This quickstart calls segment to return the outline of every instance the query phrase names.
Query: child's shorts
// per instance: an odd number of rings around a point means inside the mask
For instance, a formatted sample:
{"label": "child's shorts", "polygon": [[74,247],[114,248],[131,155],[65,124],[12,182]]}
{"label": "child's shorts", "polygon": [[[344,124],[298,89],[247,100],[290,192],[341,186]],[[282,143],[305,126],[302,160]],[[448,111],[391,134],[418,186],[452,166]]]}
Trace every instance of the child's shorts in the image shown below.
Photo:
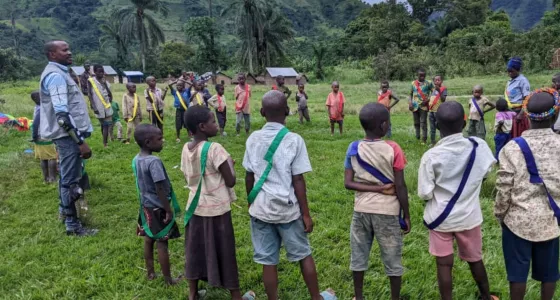
{"label": "child's shorts", "polygon": [[353,212],[350,234],[351,250],[351,257],[350,270],[355,271],[365,271],[368,269],[369,259],[374,237],[376,237],[381,253],[381,259],[384,265],[386,275],[391,277],[396,276],[402,276],[404,271],[402,264],[402,253],[403,239],[398,216],[385,215],[357,212]]}
{"label": "child's shorts", "polygon": [[532,279],[543,282],[555,282],[560,279],[560,275],[558,266],[559,258],[559,238],[543,242],[531,242],[515,235],[506,225],[502,225],[502,243],[508,281],[513,282],[526,282],[528,276],[530,265],[532,269]]}
{"label": "child's shorts", "polygon": [[462,260],[469,262],[477,262],[482,260],[482,238],[481,227],[479,226],[469,230],[458,232],[440,232],[432,230],[429,231],[429,251],[431,255],[438,257],[445,257],[454,254],[453,243],[454,238],[457,241],[459,256]]}
{"label": "child's shorts", "polygon": [[[143,207],[143,212],[148,226],[153,235],[157,235],[161,231],[169,224],[164,222],[166,213],[164,209],[160,208],[155,208]],[[176,223],[174,223],[169,232],[164,236],[157,241],[166,241],[170,239],[175,239],[180,237],[180,233],[178,227]],[[141,217],[139,214],[138,219],[138,223],[136,233],[139,236],[147,236],[142,223]]]}
{"label": "child's shorts", "polygon": [[41,160],[56,160],[57,158],[57,152],[54,143],[50,142],[44,142],[44,144],[35,144],[34,147],[35,158]]}
{"label": "child's shorts", "polygon": [[309,242],[302,218],[296,220],[289,223],[281,224],[277,224],[267,223],[253,217],[251,217],[251,234],[254,251],[254,261],[259,264],[264,265],[278,265],[279,261],[280,249],[283,242],[287,255],[287,259],[291,262],[298,262],[311,255],[311,250]]}

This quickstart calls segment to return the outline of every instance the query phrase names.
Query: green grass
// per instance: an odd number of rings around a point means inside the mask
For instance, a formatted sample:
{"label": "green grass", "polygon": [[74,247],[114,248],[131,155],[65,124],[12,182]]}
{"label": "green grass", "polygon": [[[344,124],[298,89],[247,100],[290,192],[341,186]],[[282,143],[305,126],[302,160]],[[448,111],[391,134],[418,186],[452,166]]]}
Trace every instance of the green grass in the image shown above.
{"label": "green grass", "polygon": [[[161,279],[151,282],[146,281],[142,253],[142,240],[135,235],[138,204],[130,162],[139,149],[136,145],[111,144],[109,149],[102,149],[99,127],[88,141],[94,153],[87,166],[94,187],[86,194],[90,207],[89,225],[101,230],[97,236],[89,238],[70,238],[65,236],[63,227],[57,219],[57,189],[43,184],[38,162],[23,153],[28,145],[29,133],[0,130],[0,223],[2,227],[0,233],[2,260],[0,267],[0,297],[6,299],[176,299],[186,297],[188,288],[185,282],[175,287],[165,288]],[[325,84],[308,86],[312,124],[299,125],[295,116],[288,117],[287,126],[305,138],[314,171],[306,176],[311,213],[315,223],[315,230],[310,236],[321,288],[333,287],[341,299],[351,299],[353,292],[352,277],[349,268],[349,229],[353,208],[353,194],[345,190],[343,184],[343,161],[349,142],[364,137],[357,118],[357,113],[363,104],[374,99],[378,84],[345,85],[343,81],[341,87],[348,100],[345,135],[330,137],[324,103],[330,88]],[[403,262],[406,269],[403,281],[403,293],[413,299],[438,299],[435,259],[429,255],[427,229],[422,225],[423,203],[416,195],[418,166],[421,156],[428,148],[417,143],[413,136],[412,119],[404,102],[396,106],[392,117],[394,138],[404,150],[407,157],[406,180],[409,190],[413,230],[404,240]],[[252,262],[252,251],[241,164],[246,136],[234,137],[234,115],[230,108],[227,136],[212,139],[225,146],[237,162],[238,183],[235,188],[240,199],[232,207],[242,290],[254,289],[261,300],[265,298],[260,267]],[[502,254],[500,229],[492,214],[495,178],[493,174],[483,185],[481,199],[484,216],[484,257],[492,290],[501,293],[503,300],[508,297],[508,288]],[[159,155],[166,166],[181,205],[185,207],[187,196],[184,179],[178,168],[182,146],[174,142],[173,110],[168,97],[166,111],[165,136],[167,143]],[[31,117],[33,105],[27,94],[37,87],[36,81],[0,85],[0,97],[7,102],[0,105],[0,112]],[[290,263],[283,257],[279,267],[280,299],[309,299],[297,264]],[[376,245],[371,253],[370,270],[366,273],[365,296],[369,299],[389,299],[389,283],[380,260],[379,250]],[[446,82],[452,96],[466,103],[468,90],[476,83],[484,83],[489,94],[501,94],[506,77],[454,79]],[[475,299],[476,287],[466,263],[457,260],[454,270],[454,299]],[[181,273],[184,266],[183,238],[169,242],[173,274]],[[259,129],[265,122],[258,114],[259,100],[268,88],[255,86],[252,108],[253,129]],[[550,75],[528,76],[534,87],[548,84]],[[230,299],[225,290],[210,289],[208,299]],[[404,97],[408,88],[407,82],[392,82],[396,94]],[[538,299],[539,286],[530,280],[527,299]],[[114,85],[116,100],[125,91],[122,85]],[[226,91],[231,109],[233,87],[228,86]],[[491,133],[492,114],[488,114],[486,122]],[[493,148],[492,136],[490,132],[486,139]],[[290,106],[296,105],[292,98]]]}

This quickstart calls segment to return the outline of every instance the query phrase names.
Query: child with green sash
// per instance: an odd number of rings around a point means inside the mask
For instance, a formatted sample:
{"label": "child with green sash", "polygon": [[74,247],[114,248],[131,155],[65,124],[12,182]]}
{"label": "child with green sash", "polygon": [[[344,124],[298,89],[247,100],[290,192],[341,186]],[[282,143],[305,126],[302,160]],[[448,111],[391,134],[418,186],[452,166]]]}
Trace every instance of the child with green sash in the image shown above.
{"label": "child with green sash", "polygon": [[161,159],[151,153],[160,152],[163,147],[163,136],[161,130],[152,125],[142,124],[135,129],[134,137],[140,148],[140,153],[132,160],[132,167],[136,178],[136,182],[140,204],[137,232],[137,236],[144,236],[144,251],[148,280],[152,280],[156,278],[153,255],[154,243],[157,243],[158,258],[166,284],[171,285],[178,281],[171,277],[168,247],[168,240],[180,237],[180,233],[175,222],[175,214],[180,211],[168,176]]}
{"label": "child with green sash", "polygon": [[196,105],[187,109],[186,116],[186,124],[189,131],[193,135],[193,140],[184,145],[181,158],[181,169],[185,176],[189,190],[189,195],[185,217],[185,275],[189,283],[189,300],[197,300],[199,280],[207,281],[211,286],[223,288],[230,290],[232,299],[239,300],[243,299],[252,300],[255,296],[253,292],[249,292],[241,297],[238,275],[238,270],[236,258],[235,240],[230,203],[236,200],[236,196],[233,190],[236,180],[232,158],[222,145],[214,142],[209,142],[207,138],[216,136],[219,131],[214,114],[207,106]]}
{"label": "child with green sash", "polygon": [[304,140],[298,134],[292,133],[284,126],[289,110],[286,97],[282,92],[273,90],[266,93],[262,101],[261,115],[266,118],[267,122],[262,129],[255,132],[248,137],[243,163],[246,173],[245,179],[251,219],[251,233],[254,252],[254,261],[263,266],[263,281],[268,299],[278,299],[278,269],[280,250],[283,243],[289,262],[299,262],[303,277],[312,300],[324,299],[329,300],[337,299],[331,289],[320,294],[316,269],[307,235],[313,231],[313,225],[308,206],[304,174],[312,170]]}

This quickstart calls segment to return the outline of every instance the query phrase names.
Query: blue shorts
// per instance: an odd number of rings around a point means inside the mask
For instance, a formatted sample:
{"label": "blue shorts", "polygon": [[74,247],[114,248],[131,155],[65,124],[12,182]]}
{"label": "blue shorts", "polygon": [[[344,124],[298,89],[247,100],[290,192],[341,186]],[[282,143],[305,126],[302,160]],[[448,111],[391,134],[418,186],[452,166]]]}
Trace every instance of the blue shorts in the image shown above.
{"label": "blue shorts", "polygon": [[532,242],[521,238],[514,234],[506,225],[502,225],[502,243],[508,281],[513,282],[526,282],[528,275],[530,266],[532,260],[532,279],[542,282],[555,282],[560,279],[559,266],[558,268],[559,258],[559,238],[543,242]]}
{"label": "blue shorts", "polygon": [[281,224],[273,224],[264,222],[251,216],[251,233],[254,250],[254,261],[259,264],[264,265],[279,265],[280,249],[283,243],[287,253],[287,259],[291,262],[298,262],[311,255],[311,249],[307,235],[304,231],[304,224],[302,218],[296,220],[289,223]]}

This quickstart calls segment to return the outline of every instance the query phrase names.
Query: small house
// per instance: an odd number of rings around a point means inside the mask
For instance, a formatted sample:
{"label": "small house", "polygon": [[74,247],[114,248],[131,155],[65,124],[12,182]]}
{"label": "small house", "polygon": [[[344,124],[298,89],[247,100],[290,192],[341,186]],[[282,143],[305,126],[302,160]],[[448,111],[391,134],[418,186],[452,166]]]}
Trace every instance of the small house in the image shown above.
{"label": "small house", "polygon": [[143,83],[144,81],[144,75],[142,72],[138,71],[123,71],[125,78],[125,82],[122,83],[130,83],[128,82],[137,83]]}
{"label": "small house", "polygon": [[555,69],[560,69],[560,48],[558,48],[554,53],[552,59],[552,63],[550,64],[550,68]]}
{"label": "small house", "polygon": [[216,73],[216,83],[224,85],[231,85],[233,80],[232,79],[231,77],[221,72],[217,72],[219,73]]}
{"label": "small house", "polygon": [[266,72],[264,78],[266,85],[270,85],[271,86],[276,84],[276,77],[281,75],[284,76],[286,86],[287,85],[296,85],[297,83],[298,78],[300,75],[296,72],[294,68],[274,68],[270,67],[272,68],[266,68]]}
{"label": "small house", "polygon": [[[106,81],[110,83],[119,83],[118,79],[118,75],[116,71],[110,66],[103,66],[105,74]],[[70,67],[79,78],[84,72],[84,70],[83,66]],[[94,74],[93,73],[93,66],[91,66],[90,73]]]}

